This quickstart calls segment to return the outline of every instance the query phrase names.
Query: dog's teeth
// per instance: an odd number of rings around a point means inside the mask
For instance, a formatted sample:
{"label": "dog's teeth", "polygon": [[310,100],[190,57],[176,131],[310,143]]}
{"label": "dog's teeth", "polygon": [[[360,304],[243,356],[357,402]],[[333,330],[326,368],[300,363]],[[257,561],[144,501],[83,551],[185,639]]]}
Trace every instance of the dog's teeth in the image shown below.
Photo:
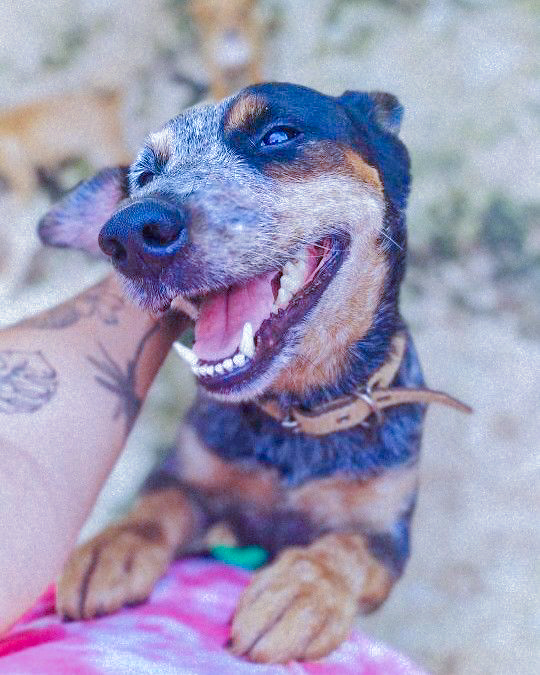
{"label": "dog's teeth", "polygon": [[282,276],[280,283],[280,287],[288,291],[293,294],[300,288],[301,284],[301,279],[295,274],[290,274],[292,275]]}
{"label": "dog's teeth", "polygon": [[277,314],[279,310],[286,307],[296,292],[302,288],[305,277],[307,266],[307,253],[305,250],[293,261],[289,261],[283,266],[280,281],[280,286],[277,298],[271,310],[271,314]]}
{"label": "dog's teeth", "polygon": [[222,364],[223,363],[219,363],[214,366],[214,368],[215,372],[221,375],[222,374],[224,373],[224,368]]}
{"label": "dog's teeth", "polygon": [[228,358],[224,360],[222,365],[226,371],[231,372],[234,368],[233,360],[230,358]]}
{"label": "dog's teeth", "polygon": [[192,366],[192,371],[195,375],[199,375],[200,368],[196,365],[193,365],[195,366]]}
{"label": "dog's teeth", "polygon": [[234,365],[238,367],[242,366],[245,364],[246,360],[246,356],[242,353],[238,353],[233,356],[232,360]]}
{"label": "dog's teeth", "polygon": [[213,376],[214,372],[214,365],[209,365],[206,370],[206,374],[210,376]]}
{"label": "dog's teeth", "polygon": [[307,258],[305,253],[293,261],[287,262],[284,266],[282,271],[284,276],[292,275],[301,278],[303,277],[307,264]]}
{"label": "dog's teeth", "polygon": [[307,261],[305,257],[294,260],[294,262],[288,262],[284,267],[282,272],[286,275],[292,275],[301,276],[304,274],[307,263]]}
{"label": "dog's teeth", "polygon": [[295,267],[294,263],[289,261],[284,266],[282,271],[284,275],[288,275],[295,272]]}
{"label": "dog's teeth", "polygon": [[247,357],[252,358],[255,352],[255,347],[253,331],[252,324],[249,322],[245,322],[243,329],[242,337],[240,342],[239,351]]}
{"label": "dog's teeth", "polygon": [[280,288],[278,292],[277,303],[279,307],[279,305],[283,306],[286,306],[292,297],[292,293],[284,288]]}
{"label": "dog's teeth", "polygon": [[302,287],[305,275],[306,267],[306,262],[302,259],[298,259],[293,262],[289,261],[284,265],[280,282],[280,288],[278,292],[278,297],[273,309],[273,314],[278,309],[287,305],[295,293]]}
{"label": "dog's teeth", "polygon": [[198,359],[194,352],[190,349],[176,340],[173,344],[174,349],[179,356],[192,367],[197,365]]}
{"label": "dog's teeth", "polygon": [[304,269],[307,265],[308,258],[308,254],[306,249],[304,249],[301,254],[297,257],[296,264],[297,268],[300,269]]}

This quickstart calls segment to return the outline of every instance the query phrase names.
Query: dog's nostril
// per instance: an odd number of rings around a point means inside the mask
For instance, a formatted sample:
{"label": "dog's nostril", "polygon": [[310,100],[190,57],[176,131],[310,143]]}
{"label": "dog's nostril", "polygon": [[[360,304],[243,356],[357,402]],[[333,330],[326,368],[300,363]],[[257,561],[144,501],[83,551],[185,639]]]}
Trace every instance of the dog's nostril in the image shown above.
{"label": "dog's nostril", "polygon": [[119,262],[123,262],[127,257],[127,250],[120,242],[116,241],[114,243],[112,257],[115,261]]}
{"label": "dog's nostril", "polygon": [[142,239],[145,244],[150,247],[165,247],[177,240],[181,229],[181,226],[174,226],[155,223],[146,223],[142,230]]}
{"label": "dog's nostril", "polygon": [[124,261],[127,257],[127,251],[125,246],[121,242],[114,238],[111,237],[107,238],[103,238],[100,243],[102,250],[115,261],[120,263]]}

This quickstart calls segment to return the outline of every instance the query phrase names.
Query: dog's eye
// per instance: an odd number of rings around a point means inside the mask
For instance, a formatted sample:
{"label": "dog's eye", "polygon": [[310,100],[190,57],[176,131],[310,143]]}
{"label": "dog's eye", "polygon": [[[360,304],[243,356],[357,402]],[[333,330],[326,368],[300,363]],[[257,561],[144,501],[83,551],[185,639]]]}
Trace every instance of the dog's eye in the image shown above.
{"label": "dog's eye", "polygon": [[154,178],[154,174],[150,171],[144,171],[138,176],[137,180],[138,186],[142,187],[150,182]]}
{"label": "dog's eye", "polygon": [[285,143],[300,135],[297,130],[290,127],[282,126],[273,128],[265,134],[261,141],[261,146],[273,146]]}

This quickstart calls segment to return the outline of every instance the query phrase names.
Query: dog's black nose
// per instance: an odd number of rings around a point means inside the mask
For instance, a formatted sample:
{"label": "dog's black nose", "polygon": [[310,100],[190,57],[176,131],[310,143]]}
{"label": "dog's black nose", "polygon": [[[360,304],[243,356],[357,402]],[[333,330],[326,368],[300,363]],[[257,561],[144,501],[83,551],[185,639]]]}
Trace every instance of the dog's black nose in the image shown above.
{"label": "dog's black nose", "polygon": [[111,257],[114,264],[121,272],[128,276],[136,276],[153,270],[160,271],[166,259],[178,253],[187,242],[186,213],[179,207],[157,199],[148,198],[130,204],[113,215],[103,227],[99,235],[99,244],[104,253]]}

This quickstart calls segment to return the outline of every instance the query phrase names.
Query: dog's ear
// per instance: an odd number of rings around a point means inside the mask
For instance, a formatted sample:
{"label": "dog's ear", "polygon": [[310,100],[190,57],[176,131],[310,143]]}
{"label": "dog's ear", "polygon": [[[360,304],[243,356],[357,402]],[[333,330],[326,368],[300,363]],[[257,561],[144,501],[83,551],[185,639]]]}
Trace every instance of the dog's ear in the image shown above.
{"label": "dog's ear", "polygon": [[394,135],[398,135],[403,117],[403,108],[396,97],[390,93],[376,91],[370,92],[346,91],[342,96],[337,99],[346,109],[354,121],[366,123],[365,122],[371,119],[383,130]]}
{"label": "dog's ear", "polygon": [[38,234],[43,243],[53,246],[79,249],[95,255],[102,255],[98,243],[98,236],[102,227],[114,212],[121,201],[128,196],[128,168],[124,167],[104,168],[90,179],[83,181],[58,202],[51,209],[41,220],[38,226]]}

